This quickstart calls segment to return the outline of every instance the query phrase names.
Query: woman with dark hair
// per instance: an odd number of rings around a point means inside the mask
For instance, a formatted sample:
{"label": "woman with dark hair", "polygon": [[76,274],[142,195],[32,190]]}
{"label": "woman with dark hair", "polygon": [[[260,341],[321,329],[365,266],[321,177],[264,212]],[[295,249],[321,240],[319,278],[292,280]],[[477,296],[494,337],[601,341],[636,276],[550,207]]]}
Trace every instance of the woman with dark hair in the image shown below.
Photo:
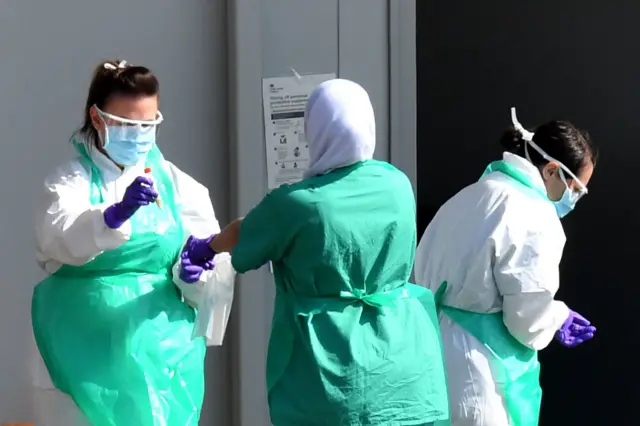
{"label": "woman with dark hair", "polygon": [[220,230],[207,189],[164,159],[156,144],[157,129],[163,119],[158,107],[159,84],[155,75],[145,67],[127,65],[125,61],[106,61],[97,67],[88,94],[83,125],[72,138],[77,157],[58,169],[45,180],[42,206],[36,225],[38,263],[49,275],[33,292],[32,319],[37,344],[52,383],[41,383],[36,393],[37,424],[52,426],[91,424],[99,426],[193,426],[198,425],[204,390],[205,337],[211,338],[209,312],[195,312],[204,291],[212,287],[232,288],[234,278],[228,253],[220,254],[199,266],[190,261],[191,234],[204,237]]}
{"label": "woman with dark hair", "polygon": [[578,200],[587,193],[587,186],[597,161],[597,152],[588,135],[566,121],[550,121],[530,133],[519,124],[512,108],[513,128],[507,131],[501,141],[506,150],[502,160],[490,164],[479,181],[465,188],[443,205],[425,231],[417,250],[415,268],[417,283],[431,288],[440,307],[440,323],[446,363],[452,426],[537,426],[541,401],[537,352],[547,346],[553,338],[566,347],[574,347],[593,337],[595,329],[585,318],[554,297],[559,287],[559,265],[566,238],[560,220],[574,208]]}

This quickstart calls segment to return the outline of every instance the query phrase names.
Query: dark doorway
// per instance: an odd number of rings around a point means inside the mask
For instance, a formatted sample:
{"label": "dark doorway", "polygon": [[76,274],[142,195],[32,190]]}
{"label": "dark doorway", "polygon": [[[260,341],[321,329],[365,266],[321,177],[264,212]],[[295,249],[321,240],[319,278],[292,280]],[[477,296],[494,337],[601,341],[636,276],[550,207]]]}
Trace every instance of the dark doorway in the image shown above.
{"label": "dark doorway", "polygon": [[530,128],[550,119],[564,118],[589,131],[600,149],[601,158],[589,188],[590,192],[564,221],[568,241],[563,258],[561,289],[557,297],[589,318],[599,329],[595,339],[579,348],[566,349],[554,343],[540,354],[543,367],[543,426],[636,424],[640,393],[635,318],[640,298],[637,255],[640,238],[640,216],[634,208],[639,203],[636,186],[637,157],[640,153],[640,2],[630,0],[616,1],[541,0],[536,2],[498,0],[491,2],[418,0],[418,186],[420,234],[443,202],[480,176],[488,162],[502,156],[498,138],[510,122],[509,108],[516,105],[521,123]]}

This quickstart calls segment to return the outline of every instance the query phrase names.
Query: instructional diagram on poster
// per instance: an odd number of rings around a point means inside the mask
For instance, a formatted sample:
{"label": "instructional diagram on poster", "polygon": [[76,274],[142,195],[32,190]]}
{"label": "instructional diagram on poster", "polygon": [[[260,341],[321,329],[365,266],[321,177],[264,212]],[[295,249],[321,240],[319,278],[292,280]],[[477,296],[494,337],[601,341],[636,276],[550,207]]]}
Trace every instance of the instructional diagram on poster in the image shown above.
{"label": "instructional diagram on poster", "polygon": [[273,189],[285,184],[295,183],[301,180],[309,162],[309,152],[304,130],[304,116],[307,99],[316,87],[323,82],[335,78],[335,73],[297,76],[286,77],[268,78],[263,79],[263,101],[267,168],[269,189]]}

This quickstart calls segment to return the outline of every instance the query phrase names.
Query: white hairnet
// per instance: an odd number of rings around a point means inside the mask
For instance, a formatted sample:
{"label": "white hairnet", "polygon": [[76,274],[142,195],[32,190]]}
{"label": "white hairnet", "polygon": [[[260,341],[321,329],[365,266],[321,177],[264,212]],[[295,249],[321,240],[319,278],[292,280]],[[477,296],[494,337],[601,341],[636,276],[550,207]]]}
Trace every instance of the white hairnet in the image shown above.
{"label": "white hairnet", "polygon": [[310,162],[304,176],[309,177],[321,175],[337,168],[348,166],[357,162],[372,159],[375,148],[375,121],[374,112],[367,92],[359,85],[351,81],[343,79],[333,79],[325,82],[318,86],[311,95],[307,103],[305,118],[305,132],[309,146]]}

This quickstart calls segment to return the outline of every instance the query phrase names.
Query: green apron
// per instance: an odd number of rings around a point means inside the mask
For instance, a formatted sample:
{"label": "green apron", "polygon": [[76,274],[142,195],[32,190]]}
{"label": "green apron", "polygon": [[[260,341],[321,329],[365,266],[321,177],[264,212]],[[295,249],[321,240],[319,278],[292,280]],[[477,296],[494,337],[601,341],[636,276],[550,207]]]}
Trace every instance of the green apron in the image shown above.
{"label": "green apron", "polygon": [[[173,183],[165,169],[160,151],[155,146],[148,156],[146,165],[152,168],[157,189],[163,202],[162,209],[155,204],[140,208],[131,219],[132,233],[130,240],[117,249],[105,252],[83,266],[64,265],[35,288],[32,303],[32,322],[37,345],[53,382],[57,389],[70,395],[94,426],[197,426],[204,394],[204,367],[205,345],[203,339],[191,340],[195,314],[181,299],[173,283],[171,270],[183,243],[183,231],[175,203]],[[91,193],[87,195],[93,205],[103,202],[100,171],[90,159],[83,145],[75,143],[83,164],[91,174]]]}
{"label": "green apron", "polygon": [[[540,368],[537,352],[523,345],[512,336],[504,324],[502,312],[487,314],[471,312],[440,304],[448,283],[444,282],[436,293],[436,301],[439,310],[481,342],[491,353],[491,369],[499,372],[496,376],[505,381],[497,384],[505,400],[508,417],[511,426],[537,426],[539,422],[542,392],[539,380],[540,374]],[[524,175],[514,167],[503,161],[496,161],[489,165],[482,176],[495,172],[500,172],[511,178],[525,190],[533,192],[548,199],[542,188],[536,187],[528,176]],[[449,423],[436,423],[442,426]]]}

